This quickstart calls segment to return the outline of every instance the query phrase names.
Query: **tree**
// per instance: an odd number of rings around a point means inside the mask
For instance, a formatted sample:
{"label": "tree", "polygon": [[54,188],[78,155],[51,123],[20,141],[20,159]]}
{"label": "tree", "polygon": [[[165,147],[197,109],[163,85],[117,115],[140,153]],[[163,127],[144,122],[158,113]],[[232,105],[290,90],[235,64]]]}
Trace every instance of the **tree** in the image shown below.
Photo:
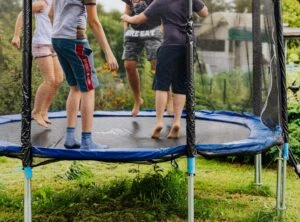
{"label": "tree", "polygon": [[235,10],[236,12],[243,13],[248,12],[246,13],[251,13],[252,9],[252,1],[250,0],[234,0]]}
{"label": "tree", "polygon": [[[283,22],[288,24],[289,27],[300,27],[300,1],[298,0],[282,0],[282,6]],[[299,40],[289,40],[288,43],[288,48],[287,59],[288,63],[300,63],[300,45]]]}
{"label": "tree", "polygon": [[284,23],[288,23],[289,27],[300,27],[300,1],[298,0],[282,0],[282,7],[283,21]]}

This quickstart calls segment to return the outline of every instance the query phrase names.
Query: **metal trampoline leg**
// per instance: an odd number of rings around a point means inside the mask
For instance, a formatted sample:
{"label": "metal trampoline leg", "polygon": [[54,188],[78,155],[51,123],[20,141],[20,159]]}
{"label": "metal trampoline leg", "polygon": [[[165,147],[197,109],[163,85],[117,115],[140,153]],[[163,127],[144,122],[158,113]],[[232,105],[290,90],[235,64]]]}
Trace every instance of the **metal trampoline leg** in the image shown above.
{"label": "metal trampoline leg", "polygon": [[194,185],[195,167],[195,157],[189,157],[188,159],[187,157],[188,175],[188,222],[194,222]]}
{"label": "metal trampoline leg", "polygon": [[277,183],[276,203],[276,209],[279,214],[280,214],[286,210],[285,198],[286,194],[285,195],[286,189],[286,172],[288,153],[288,143],[284,143],[282,151],[280,148],[279,153],[278,164]]}
{"label": "metal trampoline leg", "polygon": [[24,222],[31,222],[32,220],[31,202],[31,184],[32,172],[32,168],[30,167],[25,167],[24,170],[25,177],[24,180]]}
{"label": "metal trampoline leg", "polygon": [[255,185],[260,186],[262,185],[262,163],[261,159],[262,161],[262,156],[261,154],[257,154],[255,157]]}

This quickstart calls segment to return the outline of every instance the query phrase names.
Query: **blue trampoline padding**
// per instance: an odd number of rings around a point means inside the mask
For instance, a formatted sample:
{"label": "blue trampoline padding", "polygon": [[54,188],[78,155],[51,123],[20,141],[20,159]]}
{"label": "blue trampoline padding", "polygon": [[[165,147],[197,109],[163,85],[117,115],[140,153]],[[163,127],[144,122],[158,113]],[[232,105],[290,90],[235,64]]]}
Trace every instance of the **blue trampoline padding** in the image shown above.
{"label": "blue trampoline padding", "polygon": [[[228,111],[196,111],[195,115],[196,119],[235,124],[241,125],[250,129],[250,134],[248,138],[242,140],[219,144],[196,144],[197,152],[202,155],[211,156],[225,155],[242,154],[254,154],[276,145],[282,144],[281,135],[281,131],[279,127],[273,131],[264,125],[257,116],[245,113],[242,114]],[[129,147],[119,148],[113,148],[97,150],[72,150],[61,148],[54,148],[32,147],[32,152],[34,156],[45,158],[53,158],[59,160],[92,160],[112,162],[124,162],[149,161],[169,157],[176,156],[176,157],[185,155],[186,151],[186,146],[184,145],[174,147],[150,148],[133,148]],[[8,156],[11,154],[18,155],[22,153],[20,145],[9,143],[4,141],[0,141],[0,155],[4,155]],[[95,111],[95,117],[118,117],[131,116],[130,111]],[[20,115],[8,115],[0,117],[0,124],[4,124],[9,122],[20,121],[21,117]],[[65,118],[66,114],[64,111],[48,113],[50,118]],[[141,111],[139,114],[140,117],[154,117],[156,112],[152,111]],[[184,112],[183,117],[186,115]]]}
{"label": "blue trampoline padding", "polygon": [[[185,146],[180,146],[174,147],[155,149],[151,148],[113,148],[101,150],[70,150],[66,149],[52,148],[32,147],[32,152],[33,156],[44,158],[53,158],[59,160],[90,160],[112,162],[140,162],[161,159],[168,156],[173,156],[184,155],[185,150]],[[20,146],[16,145],[8,145],[6,146],[0,147],[0,154],[9,156],[9,154],[21,154],[21,150]]]}
{"label": "blue trampoline padding", "polygon": [[267,149],[273,146],[282,144],[281,130],[279,126],[274,130],[272,130],[263,124],[260,118],[252,114],[246,113],[238,113],[227,111],[201,111],[196,113],[196,118],[208,120],[217,121],[236,124],[242,125],[250,129],[250,134],[248,138],[243,140],[236,141],[228,143],[216,144],[196,144],[196,148],[199,154],[211,156],[221,155],[244,154],[249,154],[258,153]]}

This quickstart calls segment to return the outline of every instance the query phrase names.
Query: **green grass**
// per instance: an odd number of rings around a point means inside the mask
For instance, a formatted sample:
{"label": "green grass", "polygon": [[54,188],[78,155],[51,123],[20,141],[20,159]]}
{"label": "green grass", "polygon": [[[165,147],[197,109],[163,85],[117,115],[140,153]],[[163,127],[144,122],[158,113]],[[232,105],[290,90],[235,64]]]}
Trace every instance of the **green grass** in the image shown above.
{"label": "green grass", "polygon": [[[185,174],[186,166],[186,160],[182,158],[178,160],[179,170],[174,170],[169,162],[156,165],[124,164],[94,162],[90,161],[72,162],[63,161],[40,167],[34,168],[32,184],[33,194],[32,202],[33,221],[160,221],[185,222],[187,218],[187,179]],[[254,175],[254,166],[247,165],[224,163],[213,160],[206,160],[202,158],[197,158],[196,165],[195,188],[195,221],[298,221],[300,214],[300,182],[291,168],[288,168],[287,181],[286,203],[287,209],[281,219],[275,211],[276,181],[276,169],[263,169],[263,186],[259,188],[253,185]],[[21,161],[1,157],[0,166],[2,170],[0,180],[0,221],[23,221],[23,172],[15,170],[21,165]]]}

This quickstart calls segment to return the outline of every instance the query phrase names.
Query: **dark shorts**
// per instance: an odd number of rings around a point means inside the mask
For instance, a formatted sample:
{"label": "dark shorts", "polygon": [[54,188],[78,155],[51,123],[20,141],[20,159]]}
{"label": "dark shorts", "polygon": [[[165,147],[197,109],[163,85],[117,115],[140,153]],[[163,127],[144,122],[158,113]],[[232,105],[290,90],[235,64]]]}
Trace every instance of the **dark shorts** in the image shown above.
{"label": "dark shorts", "polygon": [[59,61],[65,74],[67,82],[71,86],[77,86],[81,92],[87,92],[96,88],[99,84],[94,66],[93,52],[90,48],[87,40],[60,39],[52,38],[52,45],[58,56]]}
{"label": "dark shorts", "polygon": [[186,47],[182,45],[168,45],[166,46],[161,46],[158,50],[157,59],[156,72],[153,84],[153,90],[169,91],[171,85],[172,93],[181,94],[187,94],[187,80],[186,57]]}
{"label": "dark shorts", "polygon": [[141,54],[142,51],[145,47],[147,58],[148,60],[152,60],[156,59],[157,51],[157,50],[160,46],[162,41],[162,34],[160,30],[160,26],[150,30],[135,30],[131,28],[129,28],[125,31],[124,36],[124,40],[123,49],[124,47],[122,58],[124,60],[130,60],[139,61]]}

